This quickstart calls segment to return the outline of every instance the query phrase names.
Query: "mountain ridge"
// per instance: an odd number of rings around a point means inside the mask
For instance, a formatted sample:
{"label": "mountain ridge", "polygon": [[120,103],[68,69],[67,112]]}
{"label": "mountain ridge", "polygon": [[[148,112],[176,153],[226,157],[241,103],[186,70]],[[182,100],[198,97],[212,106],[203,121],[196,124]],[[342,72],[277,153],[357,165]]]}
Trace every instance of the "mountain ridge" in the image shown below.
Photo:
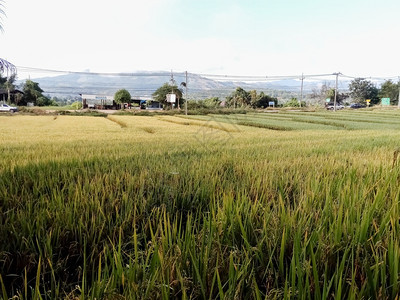
{"label": "mountain ridge", "polygon": [[[171,83],[171,72],[162,72],[151,72],[127,73],[116,75],[80,72],[48,77],[35,78],[34,81],[39,83],[45,94],[58,97],[76,97],[82,94],[109,95],[110,96],[120,89],[126,89],[130,92],[132,96],[149,97],[161,86],[165,83]],[[301,85],[301,79],[268,80],[252,81],[244,79],[240,80],[217,80],[209,78],[196,74],[188,73],[188,99],[202,99],[210,97],[225,97],[232,93],[238,86],[246,90],[253,90],[262,91],[273,96],[284,93],[289,98],[300,93]],[[325,83],[334,86],[334,80],[322,80],[318,81],[303,81],[303,93],[308,93]],[[182,84],[186,81],[185,73],[177,73],[173,75],[174,83],[185,92],[186,90]]]}

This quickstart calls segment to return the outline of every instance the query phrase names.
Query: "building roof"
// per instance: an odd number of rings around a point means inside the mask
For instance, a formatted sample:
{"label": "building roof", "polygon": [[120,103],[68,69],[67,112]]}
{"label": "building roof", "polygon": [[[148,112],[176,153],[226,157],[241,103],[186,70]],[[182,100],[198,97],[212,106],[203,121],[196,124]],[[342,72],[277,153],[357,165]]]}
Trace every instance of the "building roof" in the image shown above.
{"label": "building roof", "polygon": [[[17,89],[13,90],[10,90],[10,94],[24,94],[23,92]],[[4,89],[0,89],[0,94],[8,94],[8,90]]]}

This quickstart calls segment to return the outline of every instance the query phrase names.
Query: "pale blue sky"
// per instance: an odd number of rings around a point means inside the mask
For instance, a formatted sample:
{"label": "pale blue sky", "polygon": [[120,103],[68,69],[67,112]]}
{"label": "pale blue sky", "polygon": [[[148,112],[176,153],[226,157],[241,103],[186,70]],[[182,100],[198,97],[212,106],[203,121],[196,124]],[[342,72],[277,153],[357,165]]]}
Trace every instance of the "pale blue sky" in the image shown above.
{"label": "pale blue sky", "polygon": [[356,76],[400,76],[400,61],[398,57],[400,42],[398,37],[400,26],[400,0],[338,0],[334,1],[288,0],[263,1],[259,0],[206,0],[202,1],[182,0],[148,0],[138,1],[116,0],[112,1],[96,0],[35,0],[6,0],[5,9],[7,16],[3,21],[5,32],[0,34],[0,56],[19,66],[74,71],[89,70],[99,72],[130,72],[142,70],[170,70],[200,73],[239,75],[278,75],[313,74],[339,72]]}

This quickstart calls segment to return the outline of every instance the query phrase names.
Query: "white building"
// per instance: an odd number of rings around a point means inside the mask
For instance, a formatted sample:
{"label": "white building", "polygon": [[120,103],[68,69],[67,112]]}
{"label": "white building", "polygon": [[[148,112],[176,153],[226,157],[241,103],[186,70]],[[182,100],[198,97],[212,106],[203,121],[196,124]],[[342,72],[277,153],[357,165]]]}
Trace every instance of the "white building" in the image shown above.
{"label": "white building", "polygon": [[114,97],[112,96],[101,95],[81,94],[82,100],[82,107],[85,108],[104,108],[108,107],[115,106],[114,99]]}

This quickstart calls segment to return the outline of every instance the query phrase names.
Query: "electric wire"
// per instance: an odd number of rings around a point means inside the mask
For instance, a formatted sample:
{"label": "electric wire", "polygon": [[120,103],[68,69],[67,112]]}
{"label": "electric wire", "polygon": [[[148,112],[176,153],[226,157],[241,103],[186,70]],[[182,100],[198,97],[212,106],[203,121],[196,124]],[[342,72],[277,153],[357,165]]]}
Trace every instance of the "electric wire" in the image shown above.
{"label": "electric wire", "polygon": [[[79,71],[58,70],[23,66],[17,66],[18,70],[26,72],[46,73],[63,74],[91,75],[96,76],[106,76],[129,77],[171,77],[171,73],[163,71],[152,72],[148,71],[136,72],[101,72]],[[336,76],[336,73],[314,74],[292,75],[268,75],[264,76],[258,75],[238,75],[216,74],[194,73],[188,73],[188,75],[196,75],[201,77],[222,80],[228,80],[232,79],[237,80],[244,79],[242,80],[257,81],[273,80],[292,79],[310,79],[314,78]],[[397,76],[390,76],[386,77],[380,76],[373,76],[361,77],[346,75],[339,72],[339,77],[354,79],[360,78],[382,80],[399,78]],[[185,72],[174,72],[172,74],[177,77],[185,77]]]}
{"label": "electric wire", "polygon": [[[189,84],[191,78],[198,77],[215,81],[221,84],[222,86],[195,88],[190,88],[190,91],[199,93],[203,92],[205,93],[218,90],[219,92],[226,93],[231,92],[237,86],[244,85],[248,88],[252,88],[252,84],[258,90],[267,91],[277,89],[272,87],[263,86],[263,83],[267,84],[277,81],[297,81],[299,86],[287,85],[281,87],[289,92],[300,90],[300,86],[301,81],[305,82],[309,85],[313,83],[317,86],[324,77],[327,82],[333,81],[335,76],[337,76],[342,79],[352,79],[350,80],[361,79],[379,81],[394,80],[400,77],[396,76],[383,77],[377,76],[361,77],[338,73],[312,74],[290,75],[240,75],[193,73],[187,73],[189,77]],[[145,77],[149,78],[154,77],[176,78],[175,82],[185,78],[186,72],[147,71],[131,72],[101,72],[79,71],[74,71],[51,69],[22,66],[16,66],[17,70],[24,73],[32,73],[56,75],[66,75],[70,74],[91,76],[114,77],[127,77],[134,78]],[[126,84],[132,84],[120,82],[119,84],[107,85],[90,85],[84,86],[61,85],[49,86],[43,83],[42,88],[49,94],[61,94],[68,95],[75,94],[77,89],[88,91],[104,91],[117,90],[122,88],[126,88]],[[147,88],[129,89],[134,93],[150,94],[159,88],[159,84],[155,84],[145,87]],[[340,89],[344,91],[343,82],[340,82]],[[234,86],[224,87],[224,84],[231,84],[234,83]]]}

